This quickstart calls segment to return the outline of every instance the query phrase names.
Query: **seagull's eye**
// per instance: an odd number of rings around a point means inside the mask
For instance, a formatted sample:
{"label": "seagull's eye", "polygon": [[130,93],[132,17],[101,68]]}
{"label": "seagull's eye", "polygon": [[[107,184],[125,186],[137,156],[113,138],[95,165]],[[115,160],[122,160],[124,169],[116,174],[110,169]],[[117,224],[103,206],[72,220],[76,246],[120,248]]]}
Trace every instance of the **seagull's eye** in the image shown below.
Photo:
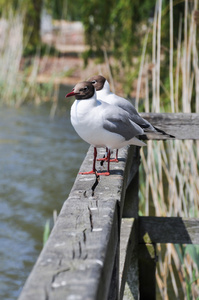
{"label": "seagull's eye", "polygon": [[93,79],[92,84],[95,84],[96,82],[96,80],[94,80]]}
{"label": "seagull's eye", "polygon": [[79,89],[81,90],[78,90],[82,92],[87,90],[88,89],[87,85],[86,87]]}

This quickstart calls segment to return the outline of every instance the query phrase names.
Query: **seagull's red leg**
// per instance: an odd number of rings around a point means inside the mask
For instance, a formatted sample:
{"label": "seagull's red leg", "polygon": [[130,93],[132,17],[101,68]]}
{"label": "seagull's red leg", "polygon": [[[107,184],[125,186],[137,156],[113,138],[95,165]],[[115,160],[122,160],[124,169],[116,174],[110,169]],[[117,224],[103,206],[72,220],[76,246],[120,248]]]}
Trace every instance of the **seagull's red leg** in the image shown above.
{"label": "seagull's red leg", "polygon": [[97,151],[96,147],[94,147],[94,152],[93,163],[93,167],[92,171],[86,172],[80,172],[79,174],[85,175],[92,174],[96,174],[96,168],[95,167],[96,163]]}
{"label": "seagull's red leg", "polygon": [[96,161],[107,161],[108,152],[108,148],[106,146],[106,155],[107,153],[106,157],[105,154],[103,158],[96,159],[98,160]]}
{"label": "seagull's red leg", "polygon": [[110,174],[110,154],[111,156],[110,152],[110,148],[108,151],[108,159],[107,172],[109,176]]}
{"label": "seagull's red leg", "polygon": [[[97,161],[108,161],[108,149],[106,146],[106,150],[107,156],[103,155],[105,156],[102,158],[97,159]],[[118,157],[118,149],[116,149],[116,155],[114,159],[110,159],[110,162],[119,162]]]}
{"label": "seagull's red leg", "polygon": [[115,159],[111,159],[110,162],[119,162],[118,157],[118,149],[116,149],[116,154]]}
{"label": "seagull's red leg", "polygon": [[108,150],[107,161],[108,165],[107,168],[107,172],[99,173],[97,173],[97,175],[108,176],[110,175],[110,149]]}

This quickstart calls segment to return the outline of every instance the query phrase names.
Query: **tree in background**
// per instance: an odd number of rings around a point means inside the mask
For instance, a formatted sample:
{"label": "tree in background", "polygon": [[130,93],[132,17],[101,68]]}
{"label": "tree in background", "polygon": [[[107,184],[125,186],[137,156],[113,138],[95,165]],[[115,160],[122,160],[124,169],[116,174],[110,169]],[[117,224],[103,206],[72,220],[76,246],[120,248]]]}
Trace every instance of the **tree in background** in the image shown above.
{"label": "tree in background", "polygon": [[[127,96],[131,90],[131,82],[138,76],[138,68],[142,53],[143,41],[146,33],[150,28],[147,49],[148,53],[151,53],[152,43],[152,24],[154,16],[155,6],[157,1],[145,0],[141,1],[119,0],[115,1],[111,0],[103,1],[97,0],[93,1],[91,0],[84,4],[83,1],[79,0],[78,9],[78,13],[84,25],[86,41],[90,48],[87,54],[86,58],[91,57],[91,55],[95,55],[103,57],[103,50],[105,49],[111,55],[116,58],[112,71],[115,76],[119,73],[118,68],[123,70],[124,76],[120,79],[123,83]],[[169,1],[162,0],[163,14],[162,21],[162,53],[166,57],[164,61],[166,62],[164,71],[168,74],[168,67],[170,38]],[[184,1],[180,2],[177,0],[174,3],[173,11],[174,17],[174,37],[178,36],[179,23],[180,15],[183,15],[184,11]],[[137,58],[137,66],[134,59],[134,68],[132,68],[134,58]],[[70,16],[70,8],[68,5],[68,13]],[[174,43],[177,44],[177,38],[175,38]]]}
{"label": "tree in background", "polygon": [[138,37],[141,31],[139,27],[141,21],[146,21],[149,17],[155,2],[156,1],[144,0],[140,3],[128,0],[120,0],[116,1],[112,0],[104,1],[96,0],[98,1],[88,1],[87,4],[82,6],[82,21],[85,27],[86,37],[86,41],[90,46],[92,51],[103,52],[104,47],[111,52],[125,64],[130,63],[132,56],[132,48],[135,44],[139,46],[140,39]]}
{"label": "tree in background", "polygon": [[36,50],[41,44],[40,30],[41,18],[42,4],[43,0],[25,0],[23,5],[22,7],[24,11],[25,9],[24,31],[24,37],[28,40],[27,45],[25,49],[25,53],[28,54],[34,53]]}
{"label": "tree in background", "polygon": [[[119,65],[114,67],[116,75],[119,68],[124,70],[123,80],[127,87],[126,94],[130,92],[129,84],[138,73],[132,71],[132,61],[135,56],[138,62],[142,52],[143,38],[145,35],[147,26],[152,28],[149,21],[153,18],[156,1],[144,0],[140,2],[127,0],[109,0],[105,1],[97,0],[90,0],[86,1],[80,0],[73,1],[61,0],[0,0],[0,14],[6,15],[10,9],[24,13],[24,34],[25,54],[33,54],[41,44],[40,34],[41,12],[43,8],[47,9],[54,19],[77,20],[82,21],[85,29],[85,39],[90,48],[88,52],[84,54],[85,61],[90,57],[95,56],[104,57],[104,50],[115,58]],[[165,13],[164,18],[162,18],[162,38],[164,46],[169,48],[169,1],[163,0],[163,6]],[[174,2],[174,31],[178,31],[179,17],[180,13],[184,10],[184,3]],[[148,44],[149,52],[151,46]]]}

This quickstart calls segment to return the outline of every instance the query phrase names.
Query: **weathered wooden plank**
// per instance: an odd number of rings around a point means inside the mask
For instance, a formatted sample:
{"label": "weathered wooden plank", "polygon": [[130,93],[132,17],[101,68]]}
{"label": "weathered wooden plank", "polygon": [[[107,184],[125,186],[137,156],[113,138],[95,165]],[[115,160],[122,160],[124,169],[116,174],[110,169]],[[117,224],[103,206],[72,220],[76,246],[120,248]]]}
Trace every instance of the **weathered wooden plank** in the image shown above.
{"label": "weathered wooden plank", "polygon": [[122,216],[125,218],[136,218],[138,217],[139,203],[139,199],[138,195],[139,191],[139,175],[140,155],[139,147],[133,147],[134,151],[131,155],[132,161],[131,160],[131,165],[130,174],[129,174],[127,186],[125,198],[124,205],[122,212]]}
{"label": "weathered wooden plank", "polygon": [[191,244],[199,244],[199,219],[192,218],[170,217],[139,217],[139,243],[168,243]]}
{"label": "weathered wooden plank", "polygon": [[[76,299],[86,299],[87,296],[93,299],[106,299],[108,295],[113,266],[113,258],[116,252],[116,245],[118,241],[118,234],[115,226],[111,225],[118,222],[117,202],[111,199],[97,205],[83,198],[76,208],[76,200],[73,198],[68,199],[59,217],[55,227],[47,244],[40,256],[34,269],[28,280],[20,299],[63,299],[72,296]],[[103,219],[106,221],[103,224],[98,221]],[[74,218],[73,222],[70,216]]]}
{"label": "weathered wooden plank", "polygon": [[119,274],[119,242],[118,245],[116,252],[114,263],[113,269],[109,291],[108,300],[114,300],[119,299],[119,286],[118,282]]}
{"label": "weathered wooden plank", "polygon": [[[118,164],[111,164],[111,176],[107,177],[101,176],[96,180],[95,175],[78,175],[68,198],[65,202],[47,243],[40,255],[27,281],[19,298],[20,300],[67,299],[108,299],[112,276],[114,273],[114,269],[119,240],[121,209],[126,187],[128,174],[130,170],[130,166],[126,165],[126,161],[130,148],[127,147],[120,150],[119,155],[121,158]],[[93,151],[91,147],[79,171],[84,171],[91,168]],[[115,277],[115,284],[118,285],[119,278]],[[104,150],[102,150],[100,155],[104,154]]]}
{"label": "weathered wooden plank", "polygon": [[[169,134],[174,135],[176,140],[177,139],[181,140],[188,139],[195,140],[199,139],[199,114],[193,113],[140,113],[141,116],[147,120],[153,125]],[[169,138],[162,136],[164,135],[148,135],[149,140],[150,139],[154,139],[158,140],[167,139]]]}
{"label": "weathered wooden plank", "polygon": [[132,252],[135,246],[135,239],[136,235],[135,228],[135,219],[133,218],[123,218],[122,221],[121,225],[120,240],[120,299],[122,300],[123,298],[124,290],[127,278],[127,274],[131,260]]}
{"label": "weathered wooden plank", "polygon": [[153,244],[140,244],[138,249],[139,263],[139,280],[140,300],[144,300],[147,299],[151,300],[156,299],[156,280],[155,276],[156,268],[156,246]]}
{"label": "weathered wooden plank", "polygon": [[139,170],[138,172],[140,160],[139,148],[137,146],[133,154],[133,163],[130,172],[126,193],[123,211],[123,217],[130,218],[134,218],[134,222],[130,238],[130,244],[128,248],[129,252],[127,252],[126,257],[126,263],[123,276],[123,282],[126,280],[125,286],[121,284],[120,295],[121,300],[124,293],[124,300],[139,300],[139,282],[138,259],[138,221],[139,199],[138,195],[139,189]]}

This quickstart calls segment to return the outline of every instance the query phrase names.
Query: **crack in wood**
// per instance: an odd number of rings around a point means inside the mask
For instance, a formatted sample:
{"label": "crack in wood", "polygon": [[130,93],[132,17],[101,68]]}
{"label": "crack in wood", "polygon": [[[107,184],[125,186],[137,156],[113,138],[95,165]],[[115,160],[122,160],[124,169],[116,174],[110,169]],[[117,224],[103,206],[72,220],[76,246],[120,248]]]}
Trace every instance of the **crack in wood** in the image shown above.
{"label": "crack in wood", "polygon": [[73,248],[72,253],[72,259],[75,259],[75,250]]}
{"label": "crack in wood", "polygon": [[96,188],[99,183],[100,179],[100,177],[101,176],[97,175],[97,171],[95,174],[96,178],[95,182],[91,188],[92,192],[92,198],[94,196],[94,192]]}
{"label": "crack in wood", "polygon": [[[100,166],[103,166],[105,160],[101,160],[100,162]],[[103,155],[103,158],[105,158],[105,155]]]}
{"label": "crack in wood", "polygon": [[86,230],[88,229],[84,229],[83,232],[83,241],[85,245],[86,243]]}
{"label": "crack in wood", "polygon": [[62,262],[62,257],[59,261],[58,265],[61,266]]}
{"label": "crack in wood", "polygon": [[89,206],[88,205],[89,215],[90,224],[91,232],[93,231],[93,219],[92,212]]}
{"label": "crack in wood", "polygon": [[56,287],[53,287],[53,283],[55,282],[57,276],[61,274],[62,273],[66,272],[70,270],[70,267],[66,268],[65,268],[56,272],[52,277],[51,284],[51,289],[54,289]]}
{"label": "crack in wood", "polygon": [[79,249],[79,259],[82,255],[82,248],[80,240],[78,243]]}
{"label": "crack in wood", "polygon": [[45,292],[45,300],[49,300],[49,291],[47,287],[44,288]]}
{"label": "crack in wood", "polygon": [[86,260],[88,257],[88,255],[87,252],[83,258],[83,260]]}

